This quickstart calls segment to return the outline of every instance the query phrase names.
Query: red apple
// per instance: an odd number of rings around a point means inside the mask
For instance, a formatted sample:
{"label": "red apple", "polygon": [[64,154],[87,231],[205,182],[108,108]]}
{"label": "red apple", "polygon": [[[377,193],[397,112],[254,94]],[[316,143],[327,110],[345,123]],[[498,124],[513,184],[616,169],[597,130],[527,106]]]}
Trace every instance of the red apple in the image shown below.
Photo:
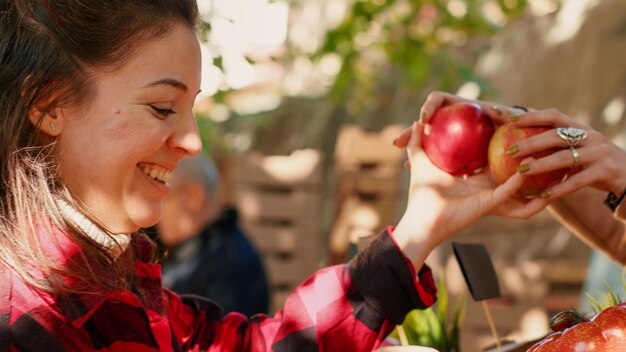
{"label": "red apple", "polygon": [[489,117],[485,115],[480,106],[471,103],[459,102],[439,108],[431,119],[425,123],[422,134],[422,147],[432,163],[440,169],[454,176],[473,174],[487,165],[487,149],[495,128]]}
{"label": "red apple", "polygon": [[[595,352],[624,351],[626,344],[626,302],[622,304],[610,307],[603,310],[590,320],[582,321],[575,319],[568,323],[562,325],[567,327],[550,335],[530,348],[527,352],[578,352],[576,351]],[[561,329],[557,325],[556,329]]]}
{"label": "red apple", "polygon": [[[519,141],[548,130],[548,127],[516,127],[510,124],[504,124],[497,129],[493,136],[489,145],[488,152],[489,167],[493,178],[496,183],[500,184],[504,182],[511,176],[517,172],[517,168],[524,158],[509,155],[505,150]],[[517,192],[518,196],[531,197],[541,194],[545,189],[554,184],[561,182],[567,173],[569,169],[561,169],[528,177]],[[537,159],[549,155],[561,149],[558,148],[553,148],[532,154],[531,157]]]}

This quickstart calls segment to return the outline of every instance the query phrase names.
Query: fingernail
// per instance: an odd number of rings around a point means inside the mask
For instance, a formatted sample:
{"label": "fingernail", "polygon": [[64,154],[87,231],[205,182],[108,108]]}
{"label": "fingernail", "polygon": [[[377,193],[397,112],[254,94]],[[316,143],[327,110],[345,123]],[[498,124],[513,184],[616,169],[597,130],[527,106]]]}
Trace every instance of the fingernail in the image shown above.
{"label": "fingernail", "polygon": [[426,116],[426,112],[424,111],[422,111],[420,115],[420,122],[423,122],[424,121]]}
{"label": "fingernail", "polygon": [[506,149],[506,153],[509,155],[513,155],[519,152],[520,151],[520,147],[516,144],[515,144]]}
{"label": "fingernail", "polygon": [[553,194],[548,190],[544,190],[540,195],[540,196],[542,199],[546,199],[550,197]]}
{"label": "fingernail", "polygon": [[520,120],[521,118],[521,116],[519,115],[512,115],[514,116],[510,116],[508,119],[509,122],[515,122]]}
{"label": "fingernail", "polygon": [[528,164],[521,164],[517,167],[517,171],[521,173],[524,173],[530,170],[530,165]]}

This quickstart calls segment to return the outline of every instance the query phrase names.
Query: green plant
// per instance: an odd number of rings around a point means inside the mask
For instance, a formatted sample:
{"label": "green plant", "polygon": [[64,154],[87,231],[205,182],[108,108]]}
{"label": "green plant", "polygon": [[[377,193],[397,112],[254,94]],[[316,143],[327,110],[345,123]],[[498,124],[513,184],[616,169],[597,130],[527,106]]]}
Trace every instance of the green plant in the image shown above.
{"label": "green plant", "polygon": [[[624,301],[620,297],[618,293],[617,295],[606,281],[605,284],[607,291],[605,292],[596,292],[596,295],[585,293],[587,297],[589,303],[595,313],[598,313],[606,308],[620,304]],[[626,292],[626,268],[624,268],[622,272],[622,281],[624,288],[624,292]]]}
{"label": "green plant", "polygon": [[453,310],[449,312],[449,297],[447,288],[444,278],[440,277],[437,284],[438,290],[436,304],[428,309],[422,310],[417,309],[412,311],[407,315],[403,324],[396,328],[392,335],[398,339],[400,336],[399,328],[405,333],[408,345],[417,345],[431,347],[436,349],[441,352],[460,352],[460,329],[464,316],[466,298],[466,294],[461,294]]}

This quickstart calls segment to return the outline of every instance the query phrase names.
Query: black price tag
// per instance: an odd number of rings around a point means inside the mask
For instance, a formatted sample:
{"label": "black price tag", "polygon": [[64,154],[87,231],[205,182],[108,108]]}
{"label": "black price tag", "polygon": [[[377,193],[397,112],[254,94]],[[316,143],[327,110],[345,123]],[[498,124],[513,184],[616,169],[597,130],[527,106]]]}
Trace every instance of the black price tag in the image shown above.
{"label": "black price tag", "polygon": [[477,301],[484,300],[500,296],[500,288],[490,256],[485,246],[481,244],[473,243],[463,243],[453,242],[452,245],[456,258],[460,266],[467,284],[474,300]]}

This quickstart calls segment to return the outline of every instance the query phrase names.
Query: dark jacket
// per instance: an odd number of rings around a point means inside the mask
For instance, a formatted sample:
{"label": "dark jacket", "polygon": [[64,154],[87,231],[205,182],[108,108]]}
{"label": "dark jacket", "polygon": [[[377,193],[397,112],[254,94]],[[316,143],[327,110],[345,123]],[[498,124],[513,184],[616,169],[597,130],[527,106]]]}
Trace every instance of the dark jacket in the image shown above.
{"label": "dark jacket", "polygon": [[163,285],[180,294],[194,294],[209,298],[215,301],[227,312],[236,311],[248,316],[260,313],[268,313],[269,293],[265,274],[260,256],[255,248],[238,226],[238,215],[234,209],[229,208],[212,224],[203,230],[201,234],[170,250],[167,258],[162,262],[163,274]]}

